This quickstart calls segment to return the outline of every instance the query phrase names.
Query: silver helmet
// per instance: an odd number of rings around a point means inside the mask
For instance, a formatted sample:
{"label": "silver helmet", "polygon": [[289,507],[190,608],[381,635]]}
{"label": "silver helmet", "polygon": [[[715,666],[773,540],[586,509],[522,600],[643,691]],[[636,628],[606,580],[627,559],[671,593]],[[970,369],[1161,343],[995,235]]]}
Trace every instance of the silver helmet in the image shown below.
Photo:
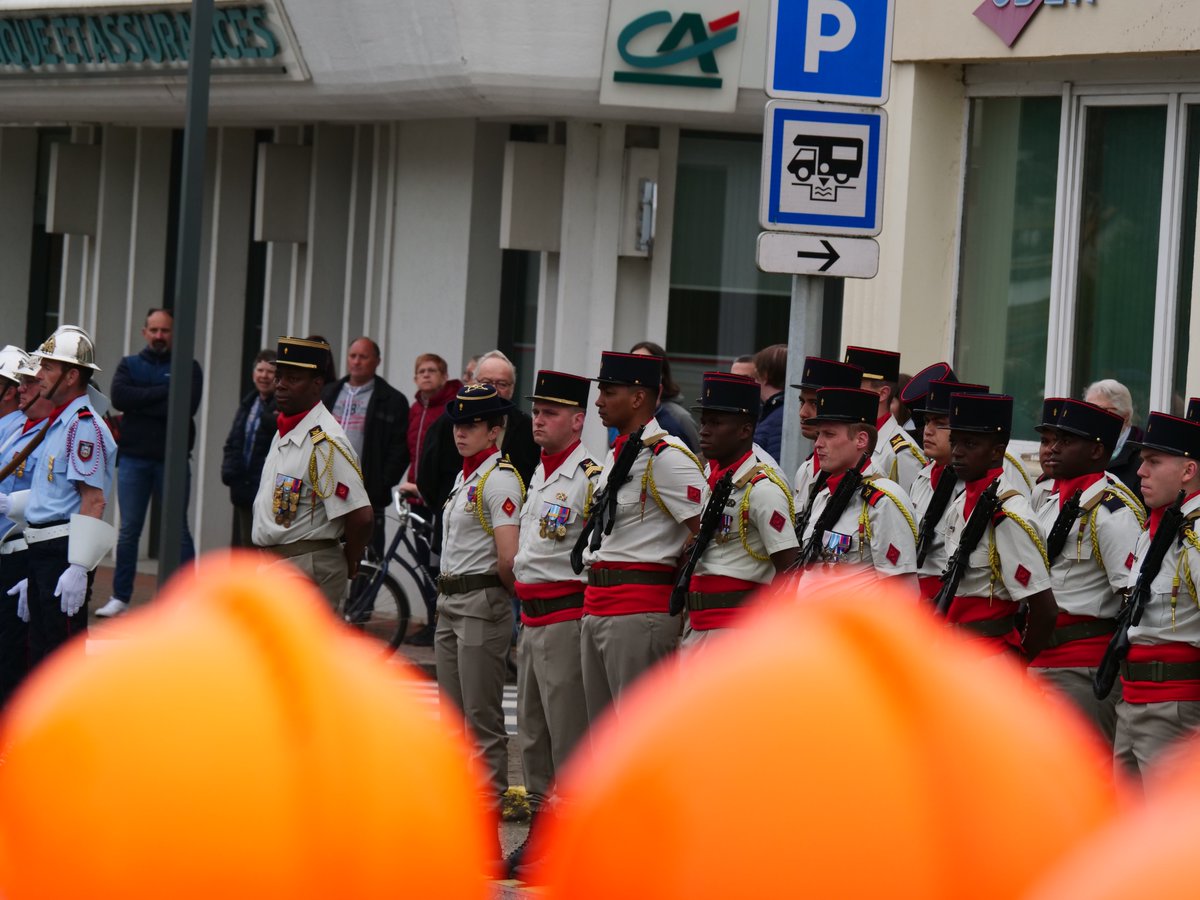
{"label": "silver helmet", "polygon": [[102,370],[94,363],[94,344],[88,333],[78,326],[70,325],[62,325],[44,341],[40,347],[31,354],[33,358],[41,360],[53,360],[98,372]]}
{"label": "silver helmet", "polygon": [[0,376],[16,384],[20,384],[19,377],[22,373],[21,368],[29,364],[30,356],[22,349],[13,345],[6,345],[0,352]]}

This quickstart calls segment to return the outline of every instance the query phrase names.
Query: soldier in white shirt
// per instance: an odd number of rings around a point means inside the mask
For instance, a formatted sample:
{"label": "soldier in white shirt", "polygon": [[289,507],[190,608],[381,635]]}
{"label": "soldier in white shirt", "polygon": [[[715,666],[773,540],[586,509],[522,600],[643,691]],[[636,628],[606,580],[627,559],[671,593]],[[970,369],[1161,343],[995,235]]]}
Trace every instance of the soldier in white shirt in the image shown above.
{"label": "soldier in white shirt", "polygon": [[1036,486],[1031,500],[1040,529],[1046,536],[1054,596],[1058,607],[1058,617],[1047,647],[1039,654],[1033,672],[1060,691],[1093,722],[1111,747],[1114,738],[1118,690],[1099,701],[1093,691],[1093,679],[1115,628],[1133,559],[1132,552],[1144,525],[1145,512],[1140,502],[1125,485],[1105,471],[1123,426],[1121,417],[1086,402],[1063,398],[1046,399],[1039,430],[1046,451],[1044,469],[1047,478]]}
{"label": "soldier in white shirt", "polygon": [[793,565],[799,552],[793,524],[794,512],[790,489],[776,471],[758,461],[753,449],[753,437],[761,400],[757,381],[724,373],[705,373],[698,410],[700,414],[700,447],[708,462],[709,504],[715,499],[711,492],[728,476],[730,492],[705,551],[696,564],[687,586],[688,627],[683,643],[690,646],[736,623],[739,612],[755,591],[772,582]]}
{"label": "soldier in white shirt", "polygon": [[[806,357],[800,383],[790,386],[800,391],[800,411],[802,437],[815,442],[818,429],[807,421],[816,413],[816,391],[825,387],[839,387],[856,388],[860,386],[863,378],[862,370],[857,366],[816,357]],[[806,461],[800,465],[793,483],[794,506],[799,522],[803,522],[819,487],[814,490],[814,485],[824,485],[819,460],[813,452]]]}
{"label": "soldier in white shirt", "polygon": [[[550,799],[556,776],[587,730],[588,718],[583,683],[580,643],[586,577],[573,571],[569,554],[581,532],[601,470],[581,441],[590,384],[589,378],[543,370],[537,373],[532,401],[533,439],[541,449],[540,461],[531,480],[521,516],[519,546],[514,562],[515,592],[521,604],[522,629],[518,657],[518,730],[526,788],[532,813],[530,836],[552,806]],[[527,840],[508,857],[510,875],[515,876],[526,863]]]}
{"label": "soldier in white shirt", "polygon": [[687,538],[696,532],[708,489],[702,466],[682,442],[668,434],[654,418],[661,378],[661,358],[605,351],[602,356],[596,405],[604,425],[618,429],[619,437],[607,456],[597,492],[607,494],[614,467],[631,436],[640,430],[641,438],[627,479],[613,486],[613,505],[593,503],[591,519],[603,518],[612,531],[603,535],[598,550],[587,553],[590,564],[581,639],[584,683],[589,717],[592,721],[617,700],[622,692],[648,668],[677,647],[680,623],[668,611],[677,563]]}
{"label": "soldier in white shirt", "polygon": [[859,366],[863,371],[861,387],[877,394],[878,404],[873,424],[878,432],[873,458],[883,475],[899,484],[905,491],[909,490],[918,472],[927,462],[913,438],[895,419],[891,412],[891,402],[897,391],[900,372],[900,356],[898,352],[852,346],[846,349],[845,362]]}
{"label": "soldier in white shirt", "polygon": [[443,508],[441,568],[435,637],[435,660],[444,720],[461,721],[474,741],[473,757],[483,766],[489,782],[485,800],[497,810],[508,785],[507,735],[504,722],[503,691],[513,624],[511,597],[514,585],[514,558],[518,549],[520,513],[526,490],[514,465],[500,455],[498,443],[513,404],[490,385],[468,385],[445,407],[463,467]]}
{"label": "soldier in white shirt", "polygon": [[[878,577],[897,577],[911,586],[914,599],[918,591],[915,560],[916,532],[911,499],[901,487],[886,477],[871,457],[876,433],[874,425],[877,399],[875,392],[854,388],[825,388],[817,391],[817,412],[809,421],[819,429],[815,452],[828,479],[814,499],[812,513],[801,541],[807,550],[815,535],[820,551],[815,562],[827,566],[851,565],[873,570]],[[867,458],[861,469],[862,483],[840,511],[831,508],[844,478],[857,466],[865,454]],[[827,524],[836,511],[836,519]]]}
{"label": "soldier in white shirt", "polygon": [[[964,487],[943,519],[945,551],[951,557],[958,551],[964,529],[984,492],[999,478],[996,495],[999,505],[990,517],[978,544],[970,550],[964,572],[946,612],[947,621],[981,646],[998,653],[1012,650],[1028,662],[1045,647],[1057,615],[1044,541],[1027,498],[1003,472],[1004,455],[1011,431],[1012,397],[1005,395],[959,393],[952,393],[948,426],[953,466]],[[1016,615],[1022,602],[1028,607],[1024,633],[1018,632]]]}
{"label": "soldier in white shirt", "polygon": [[279,412],[277,430],[267,456],[253,507],[252,538],[254,545],[282,557],[314,580],[335,611],[343,601],[349,579],[354,576],[373,528],[373,517],[356,456],[342,429],[320,401],[330,349],[325,343],[283,336],[278,343],[275,398]]}
{"label": "soldier in white shirt", "polygon": [[1150,597],[1138,626],[1128,629],[1131,645],[1126,662],[1121,667],[1122,698],[1118,701],[1114,754],[1130,773],[1143,773],[1166,746],[1200,729],[1200,589],[1196,586],[1200,567],[1200,542],[1195,523],[1200,516],[1200,423],[1152,411],[1140,445],[1141,464],[1138,470],[1143,498],[1150,511],[1148,526],[1135,545],[1127,584],[1131,588],[1137,584],[1150,546],[1168,509],[1182,489],[1184,522],[1171,542],[1157,574],[1150,572]]}

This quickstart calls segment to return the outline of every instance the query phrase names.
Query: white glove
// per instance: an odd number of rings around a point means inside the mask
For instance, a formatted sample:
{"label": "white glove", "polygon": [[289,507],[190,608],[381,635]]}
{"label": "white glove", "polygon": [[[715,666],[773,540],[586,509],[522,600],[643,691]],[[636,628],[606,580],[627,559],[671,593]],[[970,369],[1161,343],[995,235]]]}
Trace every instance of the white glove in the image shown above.
{"label": "white glove", "polygon": [[10,503],[9,494],[0,493],[0,516],[6,516],[10,509]]}
{"label": "white glove", "polygon": [[88,571],[81,566],[72,563],[60,576],[54,594],[57,597],[61,596],[61,611],[69,617],[74,615],[83,607],[86,596]]}
{"label": "white glove", "polygon": [[21,580],[8,591],[7,596],[17,596],[17,615],[23,622],[28,623],[30,618],[27,595],[28,587],[28,578]]}

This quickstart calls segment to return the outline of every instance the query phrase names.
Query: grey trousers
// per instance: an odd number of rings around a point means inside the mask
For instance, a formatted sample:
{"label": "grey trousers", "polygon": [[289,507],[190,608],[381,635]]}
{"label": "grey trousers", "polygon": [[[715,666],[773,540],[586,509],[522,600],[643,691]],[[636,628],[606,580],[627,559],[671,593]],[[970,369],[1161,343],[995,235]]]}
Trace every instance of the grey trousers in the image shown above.
{"label": "grey trousers", "polygon": [[577,619],[543,626],[524,626],[520,637],[518,679],[518,729],[526,787],[531,807],[538,810],[546,803],[556,776],[587,730],[588,718],[583,683],[580,644],[582,621]]}
{"label": "grey trousers", "polygon": [[1090,721],[1094,724],[1109,747],[1113,746],[1116,728],[1116,705],[1121,696],[1121,685],[1119,679],[1106,700],[1097,700],[1091,688],[1096,669],[1087,667],[1062,667],[1046,668],[1030,667],[1029,671],[1045,684],[1056,690],[1065,697]]}
{"label": "grey trousers", "polygon": [[584,616],[581,633],[582,674],[589,720],[594,721],[611,705],[617,705],[622,692],[656,662],[671,653],[678,645],[681,625],[678,619],[665,613],[638,613],[618,616]]}
{"label": "grey trousers", "polygon": [[1119,772],[1143,776],[1158,755],[1172,743],[1197,731],[1200,727],[1200,701],[1171,701],[1151,703],[1130,703],[1123,700],[1116,705],[1116,730],[1114,750],[1115,765]]}
{"label": "grey trousers", "polygon": [[435,633],[435,660],[443,720],[450,723],[461,722],[474,746],[472,756],[482,764],[489,781],[491,803],[497,804],[508,787],[508,751],[503,709],[503,694],[506,672],[506,659],[511,638],[513,615],[508,592],[499,586],[455,595],[439,595],[437,603],[439,616]]}

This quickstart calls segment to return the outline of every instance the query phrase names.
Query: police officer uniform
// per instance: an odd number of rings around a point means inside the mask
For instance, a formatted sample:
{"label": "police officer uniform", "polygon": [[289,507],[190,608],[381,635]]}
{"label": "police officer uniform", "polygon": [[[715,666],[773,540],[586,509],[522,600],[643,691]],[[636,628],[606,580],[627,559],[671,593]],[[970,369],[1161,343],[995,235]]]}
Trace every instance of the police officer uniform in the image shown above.
{"label": "police officer uniform", "polygon": [[[651,417],[642,431],[642,445],[626,482],[616,487],[616,512],[611,533],[604,536],[597,552],[584,556],[589,565],[581,640],[584,684],[590,720],[594,720],[645,670],[677,647],[680,624],[668,612],[677,561],[691,530],[685,522],[699,516],[707,497],[708,487],[702,466],[688,448]],[[641,386],[656,396],[661,382],[661,359],[651,356],[604,352],[597,382]],[[605,489],[613,464],[628,438],[622,435],[608,453],[597,491]]]}
{"label": "police officer uniform", "polygon": [[[897,483],[906,491],[910,488],[917,473],[928,462],[914,438],[895,420],[890,411],[881,417],[874,417],[872,422],[879,433],[873,459],[884,476]],[[863,371],[862,379],[870,381],[884,381],[897,384],[900,374],[900,354],[892,351],[850,346],[845,353],[845,362],[859,366]]]}
{"label": "police officer uniform", "polygon": [[[810,356],[806,358],[800,383],[790,385],[793,389],[816,391],[825,387],[860,388],[863,377],[862,369],[854,365]],[[813,485],[820,480],[820,463],[813,452],[798,469],[793,484],[794,507],[798,515],[803,515],[815,495]]]}
{"label": "police officer uniform", "polygon": [[[559,454],[543,454],[530,482],[520,521],[519,549],[514,562],[516,594],[521,604],[522,629],[518,657],[518,729],[530,808],[538,811],[546,802],[557,774],[586,730],[588,722],[583,685],[580,643],[586,577],[573,571],[569,554],[583,527],[601,470],[583,444],[578,441]],[[578,376],[543,370],[538,372],[531,400],[585,410],[591,381]]]}
{"label": "police officer uniform", "polygon": [[[826,566],[850,565],[873,569],[878,576],[913,576],[916,571],[916,524],[912,511],[912,501],[904,489],[881,471],[875,459],[871,457],[862,471],[863,480],[859,490],[831,528],[825,529],[819,537],[821,549],[819,560]],[[874,392],[855,388],[823,388],[817,392],[817,415],[812,418],[812,423],[874,424],[878,398]],[[812,539],[824,510],[840,485],[843,475],[830,476],[814,499],[812,511],[802,540],[805,545]],[[916,594],[916,578],[910,578]]]}
{"label": "police officer uniform", "polygon": [[[1168,744],[1200,729],[1200,586],[1200,543],[1196,522],[1200,517],[1200,492],[1185,498],[1182,509],[1186,521],[1169,548],[1157,574],[1150,585],[1151,594],[1138,626],[1129,628],[1130,652],[1121,669],[1122,698],[1117,703],[1114,754],[1132,772],[1142,772]],[[1140,447],[1195,460],[1200,459],[1200,423],[1152,411]],[[1132,549],[1128,569],[1127,588],[1134,587],[1166,506],[1151,511],[1147,526]]]}
{"label": "police officer uniform", "polygon": [[[980,496],[996,478],[1000,478],[997,495],[1000,505],[977,546],[969,554],[966,567],[946,616],[948,623],[958,627],[965,636],[976,638],[982,645],[997,652],[1022,648],[1015,616],[1022,601],[1051,587],[1045,539],[1028,500],[1017,484],[998,467],[976,481],[965,483],[961,494],[952,502],[943,522],[942,535],[947,555],[952,557],[958,549],[962,534]],[[948,427],[953,430],[986,434],[1007,434],[1011,431],[1012,397],[1005,395],[953,392]]]}
{"label": "police officer uniform", "polygon": [[[473,756],[485,767],[496,804],[508,787],[508,753],[503,708],[503,692],[513,625],[513,612],[509,593],[500,580],[494,532],[496,527],[519,526],[525,487],[514,465],[494,446],[465,462],[443,507],[441,573],[438,580],[437,623],[434,642],[438,683],[443,703],[452,702],[454,707],[443,706],[446,721],[461,716],[474,740]],[[462,388],[444,413],[454,423],[473,423],[508,414],[514,405],[499,395],[493,385],[469,385]]]}
{"label": "police officer uniform", "polygon": [[[27,566],[27,600],[29,615],[29,664],[31,668],[70,637],[87,631],[87,610],[95,566],[115,543],[115,531],[104,521],[80,514],[82,485],[101,490],[107,499],[111,491],[116,447],[108,427],[94,410],[88,393],[71,400],[53,415],[38,449],[35,469],[25,468],[30,477],[29,494],[23,499]],[[82,369],[101,371],[93,362],[93,347],[89,335],[74,326],[62,326],[31,355],[37,360],[52,360]],[[83,583],[80,567],[86,571],[86,587],[81,597],[71,582],[73,573]],[[84,552],[85,535],[97,536],[89,552]]]}
{"label": "police officer uniform", "polygon": [[[754,592],[773,581],[777,573],[771,555],[798,546],[793,524],[795,512],[790,489],[773,468],[761,464],[752,449],[724,469],[709,459],[707,478],[710,492],[727,472],[732,471],[732,488],[717,529],[692,574],[687,595],[688,625],[683,644],[691,646],[735,623],[742,608]],[[759,386],[754,380],[721,373],[704,374],[700,402],[692,409],[745,414],[756,421],[761,403]]]}
{"label": "police officer uniform", "polygon": [[[1040,530],[1049,537],[1069,500],[1079,490],[1079,513],[1071,527],[1065,547],[1051,562],[1051,581],[1059,614],[1048,646],[1039,653],[1031,670],[1061,691],[1096,725],[1111,746],[1114,734],[1118,689],[1098,701],[1092,690],[1093,679],[1114,630],[1133,558],[1131,552],[1144,526],[1145,512],[1140,502],[1124,484],[1104,471],[1069,480],[1047,479],[1036,486],[1031,501]],[[1124,423],[1121,418],[1094,405],[1072,399],[1052,398],[1045,400],[1039,430],[1064,432],[1114,448]]]}
{"label": "police officer uniform", "polygon": [[[314,581],[334,610],[341,604],[347,587],[348,569],[342,545],[345,515],[370,504],[357,458],[344,431],[320,400],[297,423],[272,437],[253,507],[252,539],[255,546],[271,552],[307,574]],[[329,354],[328,344],[284,336],[278,340],[277,365],[322,372]]]}

